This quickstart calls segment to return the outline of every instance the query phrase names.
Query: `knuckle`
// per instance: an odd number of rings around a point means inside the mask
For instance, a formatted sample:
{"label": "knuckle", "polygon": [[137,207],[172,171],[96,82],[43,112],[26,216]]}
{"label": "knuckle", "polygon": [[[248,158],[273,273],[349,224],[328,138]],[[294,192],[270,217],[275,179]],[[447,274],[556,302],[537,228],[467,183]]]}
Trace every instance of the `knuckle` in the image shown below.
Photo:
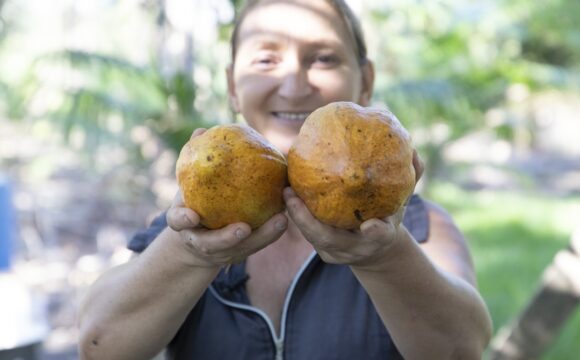
{"label": "knuckle", "polygon": [[175,212],[174,208],[171,208],[167,211],[166,216],[166,221],[169,227],[174,230],[178,230],[180,229],[176,226],[175,217]]}
{"label": "knuckle", "polygon": [[195,253],[204,257],[207,257],[212,254],[210,250],[204,242],[199,240],[198,238],[194,236],[190,236],[189,243],[192,249]]}
{"label": "knuckle", "polygon": [[237,255],[239,256],[230,256],[226,258],[226,262],[224,263],[231,264],[235,264],[239,263],[243,261],[245,257],[241,256]]}
{"label": "knuckle", "polygon": [[322,251],[321,251],[317,253],[319,254],[319,255],[324,262],[330,264],[336,264],[340,263],[335,257],[331,256],[328,252]]}
{"label": "knuckle", "polygon": [[318,239],[317,242],[319,245],[327,249],[331,249],[335,247],[336,247],[336,242],[337,242],[335,237],[329,234],[326,233],[322,235],[318,235],[316,238]]}
{"label": "knuckle", "polygon": [[213,251],[212,253],[211,249],[204,244],[200,244],[197,249],[199,253],[205,257],[212,255]]}

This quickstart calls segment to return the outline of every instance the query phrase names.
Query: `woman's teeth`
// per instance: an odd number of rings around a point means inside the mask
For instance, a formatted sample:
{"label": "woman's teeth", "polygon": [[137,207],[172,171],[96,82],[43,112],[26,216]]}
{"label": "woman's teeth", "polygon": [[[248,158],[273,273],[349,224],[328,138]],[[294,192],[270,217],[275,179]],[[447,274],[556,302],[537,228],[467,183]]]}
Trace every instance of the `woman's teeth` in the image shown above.
{"label": "woman's teeth", "polygon": [[295,121],[303,121],[311,114],[306,112],[302,113],[280,112],[279,112],[275,112],[274,115],[281,119]]}

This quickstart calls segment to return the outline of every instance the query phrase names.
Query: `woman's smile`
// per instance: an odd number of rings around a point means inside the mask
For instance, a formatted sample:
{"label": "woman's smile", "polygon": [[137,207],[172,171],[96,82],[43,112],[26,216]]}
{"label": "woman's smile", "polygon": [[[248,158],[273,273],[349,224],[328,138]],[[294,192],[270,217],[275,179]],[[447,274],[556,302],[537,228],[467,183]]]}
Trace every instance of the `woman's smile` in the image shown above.
{"label": "woman's smile", "polygon": [[272,115],[281,121],[298,122],[299,122],[303,123],[308,116],[309,116],[311,112],[293,112],[279,111],[277,112],[272,112]]}

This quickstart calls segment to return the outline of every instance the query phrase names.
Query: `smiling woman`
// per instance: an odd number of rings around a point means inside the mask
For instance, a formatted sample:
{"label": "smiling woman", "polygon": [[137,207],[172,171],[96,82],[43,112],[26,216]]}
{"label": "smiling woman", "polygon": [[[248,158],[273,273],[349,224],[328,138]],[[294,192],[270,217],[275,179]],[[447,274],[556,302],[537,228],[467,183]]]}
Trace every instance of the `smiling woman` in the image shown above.
{"label": "smiling woman", "polygon": [[286,154],[306,117],[316,109],[333,101],[350,101],[365,105],[370,102],[374,77],[372,63],[366,60],[366,47],[362,41],[360,26],[348,8],[341,2],[310,1],[294,2],[273,1],[269,2],[252,1],[242,14],[232,36],[232,64],[228,70],[229,95],[232,107],[241,114],[248,123],[262,133]]}
{"label": "smiling woman", "polygon": [[[236,222],[213,230],[200,225],[200,214],[184,206],[182,193],[177,194],[171,207],[147,230],[135,236],[128,247],[141,254],[132,261],[107,272],[91,287],[80,309],[81,348],[84,358],[128,359],[149,358],[167,346],[171,359],[420,359],[479,359],[490,337],[491,327],[488,312],[476,289],[472,262],[464,237],[445,210],[413,194],[396,213],[382,218],[363,219],[357,207],[354,212],[362,223],[347,231],[318,221],[290,186],[283,190],[286,210],[273,215],[261,226],[253,230],[248,223]],[[251,0],[237,23],[232,42],[232,62],[226,71],[231,105],[253,127],[286,155],[307,117],[315,110],[338,100],[368,106],[373,92],[374,71],[372,62],[368,60],[359,25],[342,0]],[[405,162],[419,178],[424,166],[409,148]],[[251,175],[250,170],[231,175],[234,187]],[[204,131],[199,128],[191,137],[196,138]],[[244,259],[232,265],[232,259]],[[380,139],[375,144],[380,153]]]}

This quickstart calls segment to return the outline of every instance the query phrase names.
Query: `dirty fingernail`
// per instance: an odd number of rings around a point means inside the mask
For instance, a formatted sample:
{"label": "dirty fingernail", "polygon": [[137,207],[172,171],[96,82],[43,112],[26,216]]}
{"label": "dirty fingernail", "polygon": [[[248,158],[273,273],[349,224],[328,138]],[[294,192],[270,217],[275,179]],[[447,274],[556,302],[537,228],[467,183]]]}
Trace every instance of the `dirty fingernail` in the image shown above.
{"label": "dirty fingernail", "polygon": [[238,239],[242,239],[246,237],[248,235],[247,232],[240,228],[235,231],[235,234]]}
{"label": "dirty fingernail", "polygon": [[274,225],[277,230],[284,230],[286,227],[286,221],[281,220],[277,220]]}

